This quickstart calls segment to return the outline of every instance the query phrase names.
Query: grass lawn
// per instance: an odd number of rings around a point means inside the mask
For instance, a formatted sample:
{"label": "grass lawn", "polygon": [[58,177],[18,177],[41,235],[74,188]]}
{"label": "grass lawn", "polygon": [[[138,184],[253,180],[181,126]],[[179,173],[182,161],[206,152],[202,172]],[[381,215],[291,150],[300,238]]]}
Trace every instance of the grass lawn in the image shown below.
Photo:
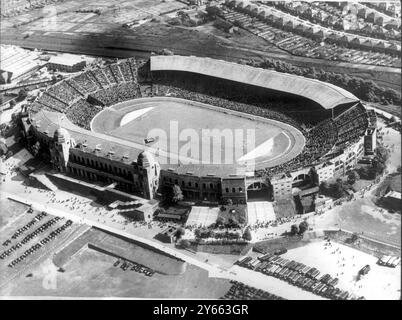
{"label": "grass lawn", "polygon": [[293,201],[294,200],[288,199],[286,200],[279,200],[275,202],[274,203],[274,210],[277,218],[287,217],[295,215],[296,211],[295,210],[295,205]]}
{"label": "grass lawn", "polygon": [[[223,219],[223,223],[225,224],[229,223],[229,219],[232,218],[237,221],[240,222],[242,218],[245,222],[247,219],[247,205],[243,205],[239,204],[240,205],[230,205],[232,206],[225,205],[226,210],[224,211],[220,210],[218,216],[218,220],[219,218]],[[231,213],[232,210],[235,210],[235,213]]]}

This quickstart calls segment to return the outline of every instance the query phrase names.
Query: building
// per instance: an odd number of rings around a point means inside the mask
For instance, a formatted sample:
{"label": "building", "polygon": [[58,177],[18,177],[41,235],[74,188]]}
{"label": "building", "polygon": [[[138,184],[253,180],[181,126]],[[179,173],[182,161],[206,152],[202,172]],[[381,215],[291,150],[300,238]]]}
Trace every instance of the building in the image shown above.
{"label": "building", "polygon": [[47,68],[51,70],[55,70],[63,72],[77,72],[82,70],[86,65],[86,61],[84,57],[76,55],[68,54],[62,53],[64,54],[59,54],[55,56],[51,56],[47,64]]}
{"label": "building", "polygon": [[[246,172],[248,168],[215,166],[160,164],[157,155],[146,149],[142,149],[123,139],[96,133],[74,125],[59,112],[47,110],[35,101],[37,108],[22,120],[28,144],[39,142],[49,153],[49,160],[57,172],[102,185],[113,185],[115,189],[134,194],[147,199],[154,199],[165,189],[179,185],[186,200],[211,202],[215,204],[222,200],[230,199],[235,203],[246,203],[250,198],[263,196],[268,202],[292,198],[294,188],[310,188],[322,181],[343,175],[356,165],[358,159],[364,155],[364,133],[367,127],[367,112],[355,96],[345,90],[332,85],[315,80],[208,58],[173,56],[152,56],[150,62],[150,72],[156,75],[168,73],[176,77],[185,74],[196,74],[199,80],[217,78],[221,81],[235,81],[264,90],[272,90],[308,99],[313,102],[328,117],[336,107],[350,111],[353,117],[346,117],[348,126],[341,127],[346,122],[340,119],[342,114],[328,119],[335,126],[336,121],[340,122],[337,133],[347,138],[346,142],[334,140],[322,156],[315,162],[302,165],[270,175],[257,175],[255,171]],[[352,141],[348,141],[348,135],[358,124],[362,129]],[[68,107],[71,101],[52,100],[61,104],[60,108]],[[76,95],[77,99],[88,99],[90,92]],[[316,171],[318,178],[313,178],[312,167]],[[142,216],[137,211],[132,210],[134,216]],[[145,207],[143,217],[148,215]],[[121,64],[117,62],[116,69]],[[133,209],[129,205],[126,209]]]}
{"label": "building", "polygon": [[[117,144],[113,146],[115,151],[108,149],[104,151],[103,147],[107,146],[106,141],[90,135],[80,136],[87,142],[83,143],[76,143],[76,141],[66,129],[59,127],[54,132],[53,138],[45,133],[38,135],[38,141],[49,148],[50,154],[50,161],[55,169],[59,172],[69,175],[78,176],[87,180],[110,184],[115,182],[121,190],[136,193],[147,199],[153,199],[158,189],[159,185],[160,166],[149,152],[136,152],[129,154],[130,150]],[[37,128],[30,127],[32,131],[27,132],[29,140],[33,133],[38,134]],[[136,154],[138,154],[135,162],[131,157]]]}
{"label": "building", "polygon": [[17,81],[22,80],[30,76],[34,72],[38,70],[43,64],[39,59],[39,53],[35,51],[26,50],[22,48],[14,46],[1,45],[0,56],[0,84],[6,84]]}
{"label": "building", "polygon": [[154,237],[162,242],[169,243],[174,243],[176,240],[177,236],[178,228],[174,226],[169,226],[160,233]]}
{"label": "building", "polygon": [[401,192],[399,192],[391,190],[381,199],[381,205],[387,208],[388,209],[396,211],[400,211],[401,209]]}
{"label": "building", "polygon": [[369,128],[367,131],[366,135],[364,137],[364,145],[365,155],[374,155],[375,150],[377,146],[377,129],[375,128]]}

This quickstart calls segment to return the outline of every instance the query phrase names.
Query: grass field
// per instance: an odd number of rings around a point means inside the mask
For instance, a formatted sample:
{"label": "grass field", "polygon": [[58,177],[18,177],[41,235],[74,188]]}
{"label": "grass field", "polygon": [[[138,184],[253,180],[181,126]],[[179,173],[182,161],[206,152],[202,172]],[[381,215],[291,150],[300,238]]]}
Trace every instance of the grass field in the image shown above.
{"label": "grass field", "polygon": [[142,144],[145,138],[152,137],[156,140],[148,145],[155,149],[165,151],[192,159],[194,164],[226,164],[247,163],[255,161],[256,165],[267,167],[287,161],[301,152],[304,145],[304,138],[298,130],[286,124],[267,119],[250,119],[246,114],[233,114],[218,108],[184,100],[164,97],[158,98],[137,99],[116,105],[101,112],[93,119],[92,126],[93,131],[110,135]]}
{"label": "grass field", "polygon": [[208,272],[197,267],[189,265],[185,273],[175,276],[156,274],[150,278],[129,269],[124,271],[119,267],[112,267],[117,258],[89,249],[79,251],[66,265],[64,273],[56,272],[56,279],[53,287],[44,285],[50,269],[54,269],[53,264],[48,260],[32,272],[33,276],[29,278],[22,277],[16,280],[14,284],[5,289],[4,293],[10,296],[51,296],[74,297],[120,297],[143,298],[201,298],[216,299],[223,295],[230,287],[230,280],[212,278],[208,278]]}

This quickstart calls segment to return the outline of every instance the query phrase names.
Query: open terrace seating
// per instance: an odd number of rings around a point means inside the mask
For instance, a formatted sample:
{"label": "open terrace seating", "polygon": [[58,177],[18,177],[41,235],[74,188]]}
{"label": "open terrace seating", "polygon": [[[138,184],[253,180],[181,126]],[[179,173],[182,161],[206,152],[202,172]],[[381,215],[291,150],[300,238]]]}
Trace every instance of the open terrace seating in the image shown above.
{"label": "open terrace seating", "polygon": [[85,129],[90,130],[90,122],[97,113],[103,109],[101,107],[91,104],[84,99],[82,99],[70,106],[66,113],[67,118],[75,124]]}
{"label": "open terrace seating", "polygon": [[75,82],[89,94],[89,93],[94,92],[100,89],[101,89],[101,87],[98,83],[91,79],[89,75],[89,71],[86,71],[72,78]]}
{"label": "open terrace seating", "polygon": [[57,99],[45,92],[38,100],[38,102],[44,105],[50,109],[54,111],[64,112],[67,106],[67,104]]}
{"label": "open terrace seating", "polygon": [[130,66],[130,62],[128,60],[122,61],[124,62],[119,63],[119,67],[123,76],[124,80],[125,81],[127,82],[134,81],[136,80],[133,77]]}
{"label": "open terrace seating", "polygon": [[125,80],[121,72],[118,64],[112,64],[108,66],[114,77],[114,78],[118,84],[119,83],[125,82]]}
{"label": "open terrace seating", "polygon": [[61,81],[61,82],[55,85],[50,87],[46,92],[59,100],[60,100],[68,105],[81,98],[82,96],[78,91],[74,89],[64,81]]}
{"label": "open terrace seating", "polygon": [[95,69],[91,70],[91,73],[96,80],[100,85],[103,88],[107,88],[111,85],[110,84],[104,73],[100,70],[102,69]]}
{"label": "open terrace seating", "polygon": [[116,79],[109,66],[107,66],[102,68],[101,67],[100,71],[103,72],[106,77],[108,81],[111,85],[117,84],[119,82]]}

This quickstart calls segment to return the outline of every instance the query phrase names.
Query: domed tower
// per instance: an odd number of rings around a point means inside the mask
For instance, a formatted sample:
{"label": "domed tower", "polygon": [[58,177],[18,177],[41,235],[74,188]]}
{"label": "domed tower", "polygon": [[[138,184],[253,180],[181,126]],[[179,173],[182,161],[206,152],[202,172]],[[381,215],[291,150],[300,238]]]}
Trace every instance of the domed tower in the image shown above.
{"label": "domed tower", "polygon": [[137,160],[137,164],[139,171],[139,177],[144,193],[145,198],[153,199],[157,191],[159,186],[160,166],[151,153],[147,151],[142,151],[138,156]]}
{"label": "domed tower", "polygon": [[52,156],[52,161],[55,167],[61,172],[65,172],[69,159],[69,150],[71,146],[71,140],[69,132],[65,129],[60,127],[54,132],[53,143],[53,152],[51,152]]}

